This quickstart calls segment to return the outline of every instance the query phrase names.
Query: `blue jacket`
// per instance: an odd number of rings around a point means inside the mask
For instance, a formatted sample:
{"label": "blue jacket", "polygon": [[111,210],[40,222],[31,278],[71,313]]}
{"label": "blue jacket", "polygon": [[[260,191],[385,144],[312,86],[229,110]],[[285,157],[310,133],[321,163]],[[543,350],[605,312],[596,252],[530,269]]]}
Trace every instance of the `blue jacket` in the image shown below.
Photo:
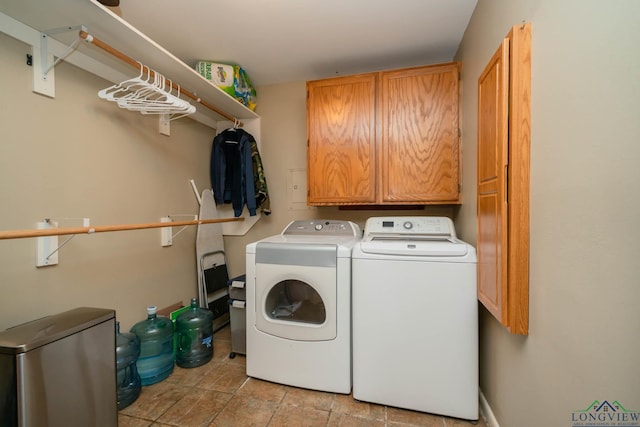
{"label": "blue jacket", "polygon": [[254,138],[243,129],[227,129],[214,137],[212,147],[210,172],[215,204],[232,203],[235,217],[240,217],[245,203],[251,216],[256,216],[256,202],[250,140]]}

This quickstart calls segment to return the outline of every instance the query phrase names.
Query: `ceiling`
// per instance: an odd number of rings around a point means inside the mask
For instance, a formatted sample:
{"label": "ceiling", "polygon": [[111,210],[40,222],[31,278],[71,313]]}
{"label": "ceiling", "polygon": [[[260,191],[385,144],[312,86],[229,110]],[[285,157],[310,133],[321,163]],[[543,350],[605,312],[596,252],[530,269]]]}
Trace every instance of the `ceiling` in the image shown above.
{"label": "ceiling", "polygon": [[120,5],[112,10],[188,65],[193,66],[199,60],[238,64],[245,69],[255,86],[301,81],[379,70],[452,61],[475,7],[477,0],[252,0],[120,0]]}

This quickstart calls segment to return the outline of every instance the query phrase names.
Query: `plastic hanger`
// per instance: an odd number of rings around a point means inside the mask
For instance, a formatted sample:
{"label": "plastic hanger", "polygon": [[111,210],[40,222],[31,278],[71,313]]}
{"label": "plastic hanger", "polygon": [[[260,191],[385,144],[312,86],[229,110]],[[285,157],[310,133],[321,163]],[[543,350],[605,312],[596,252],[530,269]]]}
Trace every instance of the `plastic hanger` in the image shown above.
{"label": "plastic hanger", "polygon": [[[180,86],[176,85],[176,95],[172,94],[174,84],[169,80],[168,85],[170,90],[166,91],[167,79],[163,75],[138,62],[140,66],[140,74],[136,77],[127,80],[99,91],[98,96],[103,99],[117,103],[119,107],[134,111],[139,111],[143,114],[168,114],[170,120],[176,119],[194,113],[197,108],[188,102],[180,98]],[[146,67],[147,71],[146,79],[144,76]],[[153,82],[150,77],[153,71]]]}
{"label": "plastic hanger", "polygon": [[138,62],[140,65],[140,73],[137,77],[130,79],[124,81],[117,84],[101,90],[98,92],[98,96],[103,99],[110,101],[115,101],[119,96],[123,96],[129,93],[131,87],[135,85],[144,85],[146,81],[142,79],[144,72],[145,67],[142,63]]}
{"label": "plastic hanger", "polygon": [[235,132],[239,128],[240,122],[237,118],[234,117],[234,121],[232,127],[228,128],[227,131],[231,131]]}

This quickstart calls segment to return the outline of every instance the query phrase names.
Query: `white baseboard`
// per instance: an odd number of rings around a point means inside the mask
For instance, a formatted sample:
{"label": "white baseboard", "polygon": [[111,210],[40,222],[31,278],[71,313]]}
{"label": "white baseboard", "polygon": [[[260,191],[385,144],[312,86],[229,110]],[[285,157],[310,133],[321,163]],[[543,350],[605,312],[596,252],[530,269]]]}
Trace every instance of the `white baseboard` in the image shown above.
{"label": "white baseboard", "polygon": [[499,427],[498,422],[493,413],[482,391],[483,390],[479,390],[480,404],[480,414],[485,421],[488,427]]}

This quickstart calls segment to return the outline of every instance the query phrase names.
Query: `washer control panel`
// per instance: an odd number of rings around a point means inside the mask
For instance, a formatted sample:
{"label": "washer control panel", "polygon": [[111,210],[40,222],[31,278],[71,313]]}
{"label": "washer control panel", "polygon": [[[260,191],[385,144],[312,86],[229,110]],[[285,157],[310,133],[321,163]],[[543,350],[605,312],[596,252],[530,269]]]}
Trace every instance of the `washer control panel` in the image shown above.
{"label": "washer control panel", "polygon": [[327,220],[316,219],[312,220],[297,220],[290,223],[282,233],[284,235],[320,235],[343,236],[347,236],[360,237],[360,230],[358,225],[349,221],[333,220]]}
{"label": "washer control panel", "polygon": [[367,220],[364,231],[365,237],[374,235],[405,236],[425,236],[449,238],[456,238],[456,234],[453,222],[449,217],[435,217],[423,216],[421,217],[372,217]]}

